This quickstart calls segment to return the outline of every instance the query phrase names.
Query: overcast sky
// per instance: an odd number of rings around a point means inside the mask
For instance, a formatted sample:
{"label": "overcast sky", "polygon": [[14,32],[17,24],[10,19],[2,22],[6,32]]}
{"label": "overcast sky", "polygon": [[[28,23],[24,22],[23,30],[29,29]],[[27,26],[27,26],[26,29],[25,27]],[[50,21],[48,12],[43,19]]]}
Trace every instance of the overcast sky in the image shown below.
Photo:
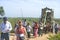
{"label": "overcast sky", "polygon": [[41,9],[47,7],[48,7],[54,10],[54,17],[56,18],[60,18],[60,14],[59,16],[60,10],[60,1],[58,0],[0,0],[0,6],[3,6],[5,11],[5,16],[10,17],[23,17],[21,16],[26,17],[40,17],[41,15]]}

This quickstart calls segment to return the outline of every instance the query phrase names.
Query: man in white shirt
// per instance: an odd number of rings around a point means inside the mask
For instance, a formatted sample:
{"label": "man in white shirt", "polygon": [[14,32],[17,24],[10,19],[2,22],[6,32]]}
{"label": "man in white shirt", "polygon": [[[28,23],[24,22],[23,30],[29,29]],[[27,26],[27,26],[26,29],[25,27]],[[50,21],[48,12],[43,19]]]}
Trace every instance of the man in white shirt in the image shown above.
{"label": "man in white shirt", "polygon": [[27,30],[28,38],[30,38],[30,35],[32,28],[28,22],[27,25]]}
{"label": "man in white shirt", "polygon": [[26,28],[27,24],[26,19],[22,22],[24,27]]}
{"label": "man in white shirt", "polygon": [[1,28],[1,40],[5,40],[3,39],[8,40],[9,40],[9,33],[12,29],[11,23],[7,20],[7,17],[4,17],[3,19],[3,23],[2,21],[0,28]]}
{"label": "man in white shirt", "polygon": [[34,29],[35,21],[33,21],[32,24],[32,30],[33,28],[32,32],[34,35]]}

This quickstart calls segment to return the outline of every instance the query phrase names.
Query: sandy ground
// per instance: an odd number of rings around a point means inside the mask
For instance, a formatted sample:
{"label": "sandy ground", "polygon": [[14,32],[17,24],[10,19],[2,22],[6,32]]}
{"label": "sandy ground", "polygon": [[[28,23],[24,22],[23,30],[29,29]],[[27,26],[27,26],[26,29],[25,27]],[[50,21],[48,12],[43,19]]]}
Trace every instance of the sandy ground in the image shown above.
{"label": "sandy ground", "polygon": [[[36,38],[31,38],[28,40],[49,40],[46,38],[50,35],[53,35],[49,33],[50,34],[42,34],[44,35]],[[12,35],[14,36],[10,36],[10,40],[16,40],[16,36]]]}

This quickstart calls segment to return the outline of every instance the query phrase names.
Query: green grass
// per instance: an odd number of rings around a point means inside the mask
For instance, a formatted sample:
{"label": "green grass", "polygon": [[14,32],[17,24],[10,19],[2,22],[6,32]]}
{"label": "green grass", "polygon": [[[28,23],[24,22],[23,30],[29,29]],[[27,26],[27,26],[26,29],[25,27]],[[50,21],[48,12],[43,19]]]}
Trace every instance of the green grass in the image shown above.
{"label": "green grass", "polygon": [[48,39],[51,40],[60,40],[60,33],[57,34],[52,36],[50,34]]}

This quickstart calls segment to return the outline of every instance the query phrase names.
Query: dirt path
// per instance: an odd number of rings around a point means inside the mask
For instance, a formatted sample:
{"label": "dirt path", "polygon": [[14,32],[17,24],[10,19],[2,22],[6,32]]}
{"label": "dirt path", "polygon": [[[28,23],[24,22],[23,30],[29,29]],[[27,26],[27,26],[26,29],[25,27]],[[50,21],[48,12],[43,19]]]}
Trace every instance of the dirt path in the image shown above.
{"label": "dirt path", "polygon": [[43,34],[45,35],[35,38],[31,38],[30,40],[49,40],[47,38],[49,34]]}
{"label": "dirt path", "polygon": [[[28,40],[48,40],[47,37],[51,34],[42,34],[44,35],[36,38],[31,38]],[[16,36],[10,36],[10,40],[16,40]]]}

